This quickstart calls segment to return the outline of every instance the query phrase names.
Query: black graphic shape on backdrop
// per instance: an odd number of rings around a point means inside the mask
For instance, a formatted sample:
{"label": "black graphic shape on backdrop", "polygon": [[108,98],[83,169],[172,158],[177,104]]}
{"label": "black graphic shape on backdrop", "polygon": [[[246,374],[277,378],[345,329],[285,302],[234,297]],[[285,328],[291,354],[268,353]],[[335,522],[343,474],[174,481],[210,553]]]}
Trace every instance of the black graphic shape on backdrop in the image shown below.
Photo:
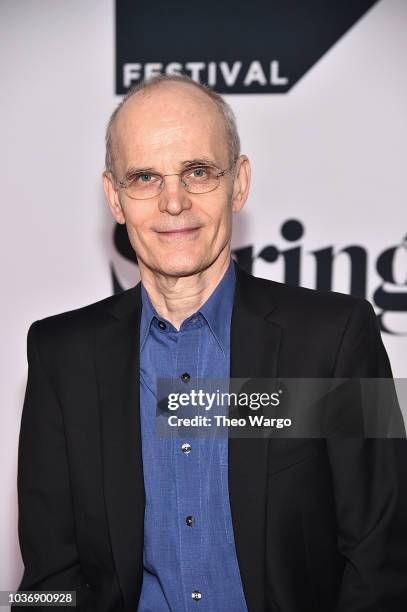
{"label": "black graphic shape on backdrop", "polygon": [[137,264],[137,259],[136,254],[129,240],[126,225],[122,224],[116,223],[114,230],[114,234],[113,238],[114,244],[116,251],[126,259]]}
{"label": "black graphic shape on backdrop", "polygon": [[[126,225],[116,223],[114,227],[113,236],[113,242],[116,252],[126,259],[138,265],[137,256],[130,242],[127,231]],[[116,273],[113,262],[110,262],[110,272],[114,294],[120,293],[124,290]]]}
{"label": "black graphic shape on backdrop", "polygon": [[204,4],[196,6],[165,0],[143,3],[136,0],[116,0],[116,94],[124,94],[132,86],[144,78],[157,73],[184,73],[208,84],[221,93],[285,93],[378,1],[374,0],[309,0],[302,2],[295,0],[252,0],[249,4],[232,0],[207,0]]}
{"label": "black graphic shape on backdrop", "polygon": [[[376,268],[382,280],[392,287],[407,287],[407,267],[405,267],[403,278],[397,278],[395,271],[395,261],[398,253],[404,254],[403,261],[405,265],[407,262],[407,234],[403,241],[395,247],[390,248],[384,251],[379,257],[376,264]],[[407,311],[407,291],[396,292],[394,289],[390,292],[385,289],[382,284],[374,293],[374,299],[377,306],[386,310],[391,310],[397,312]]]}

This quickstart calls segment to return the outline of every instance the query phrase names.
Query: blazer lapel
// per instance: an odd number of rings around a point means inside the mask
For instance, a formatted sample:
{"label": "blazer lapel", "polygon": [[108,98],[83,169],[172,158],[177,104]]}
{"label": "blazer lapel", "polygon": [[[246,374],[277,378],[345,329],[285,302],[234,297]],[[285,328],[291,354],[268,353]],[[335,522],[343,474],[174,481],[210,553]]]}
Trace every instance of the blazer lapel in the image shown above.
{"label": "blazer lapel", "polygon": [[112,547],[112,553],[120,584],[127,606],[133,605],[141,586],[145,495],[144,491],[139,404],[139,329],[141,309],[140,284],[121,294],[107,314],[103,327],[98,328],[95,339],[95,354],[96,372],[100,398],[102,453],[105,501]]}
{"label": "blazer lapel", "polygon": [[[237,556],[245,595],[248,607],[251,612],[263,612],[265,608],[265,563],[267,480],[267,454],[268,444],[266,439],[257,439],[229,438],[228,446],[229,484],[229,493]],[[230,378],[275,378],[278,374],[278,355],[281,338],[281,327],[267,319],[274,307],[270,302],[269,292],[263,294],[259,280],[247,274],[235,264],[236,274],[236,288],[231,327],[231,353]]]}

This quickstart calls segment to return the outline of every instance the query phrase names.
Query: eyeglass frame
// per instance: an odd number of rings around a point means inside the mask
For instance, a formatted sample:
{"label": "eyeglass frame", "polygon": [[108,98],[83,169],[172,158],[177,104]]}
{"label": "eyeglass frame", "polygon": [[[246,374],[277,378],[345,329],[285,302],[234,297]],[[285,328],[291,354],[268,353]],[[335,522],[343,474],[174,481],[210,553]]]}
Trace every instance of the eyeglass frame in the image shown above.
{"label": "eyeglass frame", "polygon": [[[190,169],[201,167],[205,167],[204,163],[203,165],[196,164],[195,166],[191,166],[191,168],[187,168],[180,173],[166,174],[163,175],[159,173],[149,172],[146,171],[145,174],[153,174],[162,178],[160,183],[159,190],[155,195],[144,198],[136,198],[130,195],[126,192],[127,196],[132,199],[139,200],[144,200],[151,199],[160,195],[163,190],[165,183],[165,177],[170,176],[182,176],[182,174]],[[236,163],[240,156],[236,156],[233,160],[229,167],[221,171],[214,176],[217,178],[224,176],[229,172],[230,172]],[[215,187],[211,190],[200,193],[196,193],[188,191],[186,184],[181,180],[181,184],[183,184],[186,191],[195,195],[202,195],[216,190],[220,183],[220,181],[218,181]],[[115,183],[117,188],[125,189],[128,187],[128,183],[125,179],[119,180],[115,179]],[[144,174],[141,171],[140,174]]]}

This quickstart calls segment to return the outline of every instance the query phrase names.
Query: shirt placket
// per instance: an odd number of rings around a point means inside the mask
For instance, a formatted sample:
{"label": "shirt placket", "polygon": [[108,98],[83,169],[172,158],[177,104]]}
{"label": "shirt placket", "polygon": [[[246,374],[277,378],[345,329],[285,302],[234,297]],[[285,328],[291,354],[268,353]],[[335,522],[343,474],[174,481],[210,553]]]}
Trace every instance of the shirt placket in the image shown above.
{"label": "shirt placket", "polygon": [[[203,507],[202,438],[196,434],[195,428],[177,428],[173,433],[173,461],[175,469],[175,481],[177,489],[178,523],[181,569],[185,607],[186,610],[209,609],[207,599],[209,592],[209,586],[206,579],[202,555],[204,550],[203,541],[205,535],[203,531]],[[181,392],[190,392],[192,388],[192,381],[202,376],[199,356],[201,347],[202,335],[201,328],[196,326],[197,320],[192,320],[178,333],[177,352],[175,364],[177,377],[180,382],[178,386]],[[198,411],[194,408],[188,415],[193,417]]]}

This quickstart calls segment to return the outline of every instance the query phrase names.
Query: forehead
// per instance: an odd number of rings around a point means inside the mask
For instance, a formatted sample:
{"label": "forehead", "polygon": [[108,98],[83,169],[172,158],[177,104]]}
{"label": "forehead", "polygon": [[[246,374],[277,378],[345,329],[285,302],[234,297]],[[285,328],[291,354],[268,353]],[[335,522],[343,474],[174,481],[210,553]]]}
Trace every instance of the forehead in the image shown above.
{"label": "forehead", "polygon": [[150,167],[159,164],[175,164],[188,159],[207,157],[222,164],[228,161],[228,144],[225,124],[221,113],[216,104],[195,86],[181,83],[167,83],[136,94],[125,103],[117,116],[113,129],[113,137],[116,165],[125,167],[129,164],[142,164]]}

